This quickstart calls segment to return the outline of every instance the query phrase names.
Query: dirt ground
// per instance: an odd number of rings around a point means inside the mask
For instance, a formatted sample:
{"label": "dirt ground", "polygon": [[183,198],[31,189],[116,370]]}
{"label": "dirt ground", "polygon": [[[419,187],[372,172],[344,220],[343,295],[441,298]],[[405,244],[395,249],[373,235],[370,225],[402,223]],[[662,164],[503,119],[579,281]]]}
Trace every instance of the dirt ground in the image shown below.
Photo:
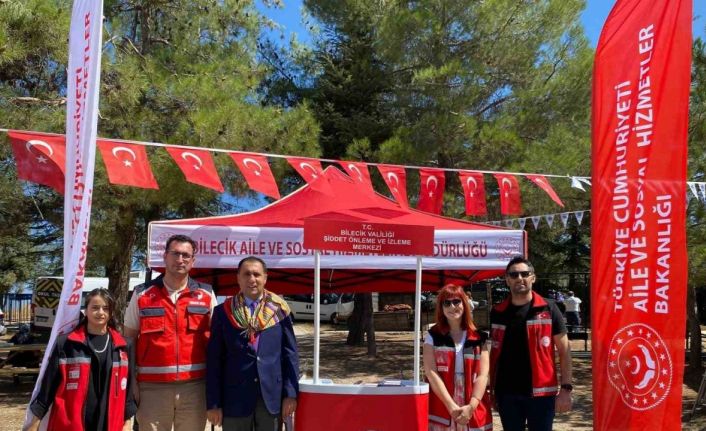
{"label": "dirt ground", "polygon": [[[320,378],[329,378],[338,383],[377,382],[385,378],[398,379],[411,379],[413,372],[413,341],[411,332],[376,332],[377,358],[369,358],[365,347],[351,347],[345,345],[346,331],[340,326],[322,325],[320,371]],[[587,355],[580,355],[573,360],[574,372],[574,409],[571,413],[556,415],[554,430],[561,431],[592,430],[591,362]],[[21,429],[26,407],[34,385],[33,379],[24,377],[18,385],[13,384],[12,379],[0,378],[0,431],[16,431]],[[683,429],[691,431],[706,430],[706,407],[699,408],[691,421],[686,420],[695,400],[701,379],[701,373],[690,373],[686,372],[683,396]],[[295,328],[300,348],[301,370],[307,377],[312,377],[313,357],[313,325],[309,323],[296,323]],[[582,352],[584,348],[583,341],[574,341],[571,348],[577,352]],[[494,425],[496,430],[502,429],[497,416]]]}

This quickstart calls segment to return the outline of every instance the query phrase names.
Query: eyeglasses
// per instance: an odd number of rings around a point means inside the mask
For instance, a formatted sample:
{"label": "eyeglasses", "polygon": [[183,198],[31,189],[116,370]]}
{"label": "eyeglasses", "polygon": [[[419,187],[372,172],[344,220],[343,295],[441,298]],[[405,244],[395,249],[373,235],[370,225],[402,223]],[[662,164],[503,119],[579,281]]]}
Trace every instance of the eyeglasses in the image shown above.
{"label": "eyeglasses", "polygon": [[506,274],[511,278],[519,278],[517,277],[527,278],[532,275],[532,271],[510,271]]}
{"label": "eyeglasses", "polygon": [[457,298],[453,299],[448,299],[443,301],[443,306],[446,307],[454,306],[458,306],[462,304],[462,300]]}
{"label": "eyeglasses", "polygon": [[190,260],[193,256],[192,254],[184,252],[180,252],[171,250],[166,253],[177,259],[180,257],[184,259],[185,260]]}

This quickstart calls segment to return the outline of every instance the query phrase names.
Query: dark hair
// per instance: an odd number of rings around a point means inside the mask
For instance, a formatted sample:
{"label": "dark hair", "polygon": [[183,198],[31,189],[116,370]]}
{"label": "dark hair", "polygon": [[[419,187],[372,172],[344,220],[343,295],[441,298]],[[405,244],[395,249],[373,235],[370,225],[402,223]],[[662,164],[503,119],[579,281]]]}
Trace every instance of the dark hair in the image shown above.
{"label": "dark hair", "polygon": [[447,319],[443,311],[443,302],[448,299],[453,298],[461,299],[463,308],[463,314],[461,318],[461,328],[465,330],[475,330],[476,328],[472,319],[469,303],[469,298],[460,286],[453,284],[448,284],[438,291],[436,306],[436,326],[440,333],[447,333],[450,329]]}
{"label": "dark hair", "polygon": [[189,243],[192,247],[193,253],[195,254],[197,250],[196,242],[190,237],[186,235],[177,234],[169,237],[166,242],[165,249],[166,254],[169,250],[170,245],[172,242],[185,243]]}
{"label": "dark hair", "polygon": [[247,257],[242,259],[238,264],[237,268],[237,272],[239,272],[243,264],[249,262],[257,262],[261,264],[263,269],[264,273],[267,274],[267,266],[265,262],[261,258],[254,256],[249,256]]}
{"label": "dark hair", "polygon": [[78,326],[87,324],[87,319],[88,307],[91,301],[94,297],[99,296],[105,301],[108,306],[109,317],[107,323],[108,327],[112,328],[117,330],[117,322],[115,318],[115,301],[114,299],[107,289],[101,288],[96,288],[91,291],[87,294],[85,298],[86,314],[83,314]]}
{"label": "dark hair", "polygon": [[518,255],[519,256],[514,256],[509,262],[506,267],[505,273],[506,272],[507,273],[511,267],[517,264],[526,264],[531,272],[535,272],[532,263],[526,258],[524,256]]}

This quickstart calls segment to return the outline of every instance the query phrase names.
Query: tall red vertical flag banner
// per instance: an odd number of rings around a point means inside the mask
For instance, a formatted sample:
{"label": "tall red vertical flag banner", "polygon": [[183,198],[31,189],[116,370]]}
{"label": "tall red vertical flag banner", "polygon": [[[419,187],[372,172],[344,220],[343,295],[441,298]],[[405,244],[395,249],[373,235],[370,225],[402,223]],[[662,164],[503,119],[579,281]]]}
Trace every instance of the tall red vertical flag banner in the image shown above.
{"label": "tall red vertical flag banner", "polygon": [[608,17],[597,46],[594,68],[592,114],[592,284],[591,288],[592,320],[594,430],[681,430],[682,388],[684,360],[687,263],[685,228],[687,136],[692,36],[692,0],[619,0]]}
{"label": "tall red vertical flag banner", "polygon": [[[103,0],[74,0],[70,27],[67,84],[65,193],[64,198],[64,243],[63,264],[64,282],[60,300],[48,345],[53,346],[57,335],[68,332],[76,326],[79,318],[89,231],[95,159],[102,39]],[[51,351],[51,347],[46,349],[32,397],[38,392]],[[33,417],[28,408],[25,420],[26,424]],[[41,429],[45,429],[50,412],[44,418]]]}

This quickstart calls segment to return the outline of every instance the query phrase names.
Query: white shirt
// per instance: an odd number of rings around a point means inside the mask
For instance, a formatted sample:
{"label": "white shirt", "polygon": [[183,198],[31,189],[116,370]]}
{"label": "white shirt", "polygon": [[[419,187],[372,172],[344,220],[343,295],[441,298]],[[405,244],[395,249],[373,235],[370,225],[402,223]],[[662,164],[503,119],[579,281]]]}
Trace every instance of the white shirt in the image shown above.
{"label": "white shirt", "polygon": [[[124,317],[124,327],[139,331],[140,325],[140,319],[137,301],[141,293],[139,294],[133,294],[126,310]],[[165,283],[164,285],[173,303],[176,304],[178,297],[184,289],[188,289],[188,284],[184,288],[177,290],[170,289]],[[217,303],[217,299],[213,291],[210,292],[211,298],[211,315]]]}
{"label": "white shirt", "polygon": [[[463,348],[465,341],[467,337],[466,331],[464,330],[461,337],[462,341],[459,343],[455,343],[455,374],[464,374]],[[425,336],[424,343],[433,347],[433,340],[428,331]]]}
{"label": "white shirt", "polygon": [[566,308],[567,313],[568,312],[579,312],[580,310],[581,299],[575,296],[566,296],[563,302]]}

